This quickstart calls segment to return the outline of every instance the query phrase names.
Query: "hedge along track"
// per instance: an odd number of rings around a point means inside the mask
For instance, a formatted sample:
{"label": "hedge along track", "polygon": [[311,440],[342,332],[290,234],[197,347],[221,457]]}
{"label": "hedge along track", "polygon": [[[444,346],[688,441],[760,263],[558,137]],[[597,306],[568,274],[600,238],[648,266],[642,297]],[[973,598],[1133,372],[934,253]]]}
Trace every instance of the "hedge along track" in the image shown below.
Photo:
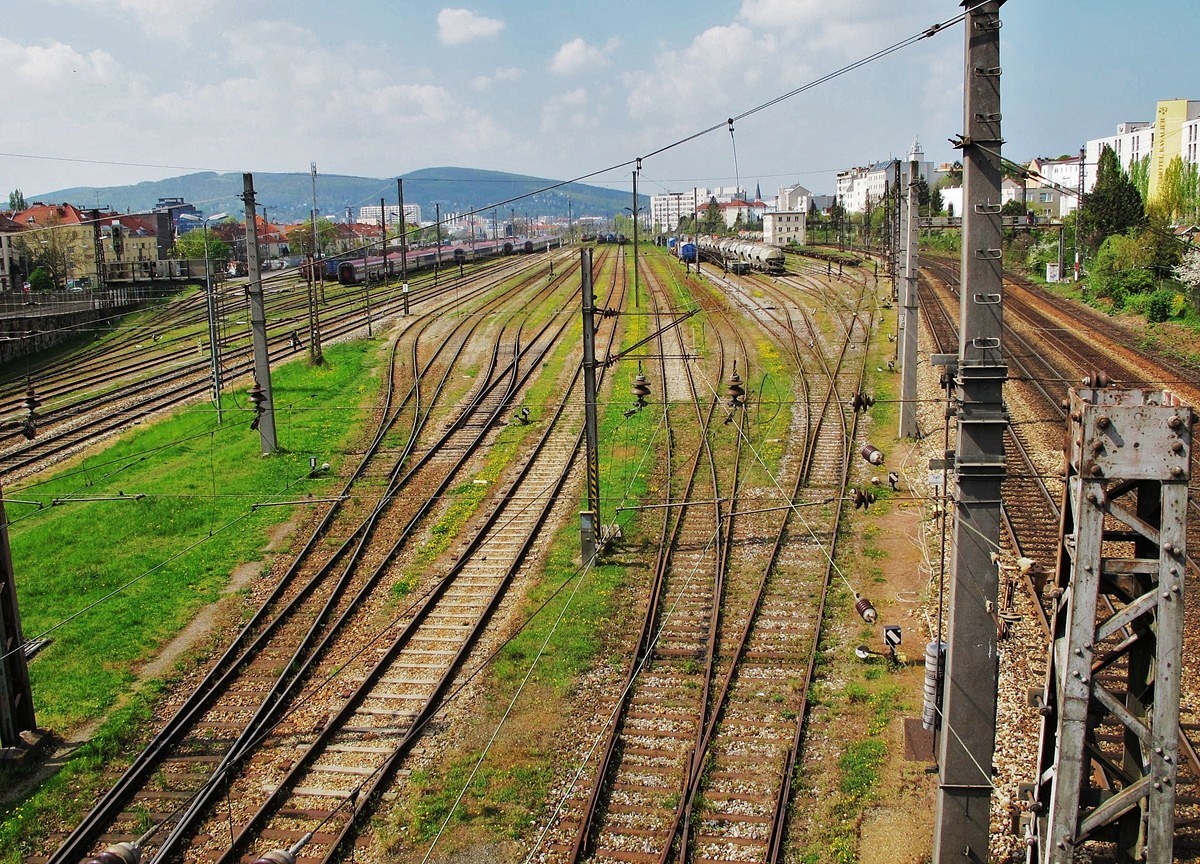
{"label": "hedge along track", "polygon": [[[59,363],[61,375],[41,371],[33,381],[37,397],[45,403],[38,408],[37,437],[27,441],[20,432],[20,421],[24,419],[24,385],[18,380],[7,385],[0,414],[6,421],[0,433],[0,477],[23,473],[124,429],[142,419],[211,392],[211,376],[208,351],[197,352],[194,346],[160,351],[156,345],[153,359],[142,359],[142,344],[135,343],[131,351],[112,350],[111,344],[97,363]],[[432,303],[442,313],[494,289],[497,276],[522,271],[530,283],[542,273],[523,258],[519,264],[502,266],[499,273],[489,270],[465,280],[466,294],[456,280],[436,288],[429,286],[410,293],[410,307]],[[337,340],[358,332],[365,324],[364,310],[356,295],[350,300],[322,309],[323,341]],[[298,327],[292,318],[279,319],[269,310],[268,344],[274,358],[298,355],[303,351],[293,346],[290,333]],[[226,390],[238,376],[254,373],[250,346],[226,345],[223,363]],[[404,307],[399,291],[381,289],[378,297],[373,297],[372,319],[396,317]],[[425,308],[421,314],[432,314],[436,308]]]}
{"label": "hedge along track", "polygon": [[[416,433],[389,473],[388,485],[366,518],[335,533],[335,508],[324,519],[263,606],[141,756],[50,860],[72,863],[86,854],[98,842],[104,844],[139,834],[133,823],[178,818],[177,805],[202,795],[189,809],[202,808],[204,797],[212,794],[209,775],[236,758],[242,746],[270,724],[294,692],[301,672],[327,638],[344,625],[356,599],[368,593],[380,570],[366,564],[387,561],[437,495],[437,485],[447,486],[503,410],[520,380],[528,376],[546,347],[559,333],[546,323],[524,349],[519,348],[520,327],[510,334],[512,359],[502,357],[503,329],[495,336],[491,369],[479,378],[476,390],[455,419],[412,467],[404,463],[418,437]],[[490,299],[484,309],[519,304],[524,310],[557,293],[553,286],[543,285]],[[341,497],[346,499],[370,468],[388,426],[401,412],[397,409],[384,411],[388,419]],[[452,329],[460,353],[476,324],[465,319]],[[430,409],[414,409],[414,431],[422,429]],[[432,405],[454,362],[449,362],[428,403]],[[330,553],[328,539],[341,536],[340,546]],[[405,402],[417,398],[419,384],[415,382]],[[472,417],[482,417],[484,421],[471,426]],[[406,490],[417,492],[410,498],[400,494]],[[132,803],[138,795],[145,803]]]}
{"label": "hedge along track", "polygon": [[[1034,413],[1037,428],[1067,423],[1061,401],[1072,381],[1101,370],[1117,380],[1141,381],[1154,361],[1128,349],[1105,351],[1106,340],[1084,311],[1075,313],[1090,322],[1079,333],[1037,308],[1047,301],[1041,292],[1026,284],[1006,306],[1006,357],[1017,374],[1011,376],[1005,387],[1018,391],[1005,399],[1023,405],[1025,413]],[[1019,575],[1030,595],[1043,643],[1050,637],[1049,603],[1034,580],[1037,572],[1053,572],[1057,564],[1060,510],[1058,497],[1049,491],[1021,426],[1010,424],[1005,441],[1006,453],[1019,455],[1019,470],[1009,472],[1003,485],[1005,538],[1017,556],[1024,555],[1037,562],[1036,570]],[[1189,704],[1188,693],[1195,693],[1199,673],[1193,649],[1200,637],[1200,624],[1192,606],[1185,608],[1184,688],[1179,739],[1185,757],[1180,767],[1176,812],[1176,857],[1194,857],[1200,849],[1200,759],[1189,737],[1198,729],[1196,712]],[[922,311],[925,319],[937,321],[936,338],[957,340],[957,326],[944,307],[958,285],[957,270],[946,262],[935,261],[927,269],[934,296],[927,299],[922,292]],[[1039,444],[1045,449],[1061,451],[1061,430],[1057,436],[1047,433]],[[1189,570],[1195,574],[1193,535],[1198,527],[1194,518],[1189,528]],[[1101,735],[1096,744],[1114,756],[1116,742]],[[1015,582],[1010,577],[1000,600],[1002,610]],[[1125,673],[1123,664],[1099,674]],[[1196,502],[1191,495],[1188,506],[1194,515]],[[1125,685],[1114,682],[1109,685],[1118,691]],[[1195,387],[1191,388],[1186,398],[1195,398]],[[1196,484],[1196,465],[1190,482]],[[1137,363],[1124,359],[1135,354]],[[1006,288],[1013,282],[1006,275]]]}
{"label": "hedge along track", "polygon": [[[789,452],[789,475],[778,490],[792,507],[755,513],[762,501],[738,498],[736,510],[752,511],[731,520],[731,541],[747,574],[757,573],[750,612],[739,631],[726,636],[732,660],[704,734],[705,766],[688,789],[679,845],[669,860],[705,862],[781,860],[793,776],[800,749],[831,570],[855,424],[846,415],[847,392],[861,389],[866,351],[848,352],[852,344],[865,350],[871,320],[867,318],[861,343],[854,341],[854,329],[866,292],[860,287],[847,317],[839,315],[844,336],[830,347],[790,292],[767,286],[765,302],[744,291],[742,282],[724,281],[726,292],[767,332],[794,364],[802,384],[797,421],[805,427],[798,448]],[[843,301],[826,297],[825,306],[840,307]],[[804,508],[815,505],[824,507],[821,517]]]}

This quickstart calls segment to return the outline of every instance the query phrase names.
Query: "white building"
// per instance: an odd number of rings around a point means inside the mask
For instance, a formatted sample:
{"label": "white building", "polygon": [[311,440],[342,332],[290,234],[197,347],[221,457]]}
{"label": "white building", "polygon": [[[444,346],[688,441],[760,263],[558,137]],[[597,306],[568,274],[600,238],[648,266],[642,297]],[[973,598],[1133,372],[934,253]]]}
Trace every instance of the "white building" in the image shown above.
{"label": "white building", "polygon": [[1168,166],[1178,156],[1185,164],[1200,165],[1200,100],[1169,99],[1157,101],[1154,121],[1132,121],[1118,124],[1116,134],[1087,141],[1085,147],[1085,191],[1091,191],[1096,181],[1099,157],[1105,146],[1112,149],[1124,171],[1129,174],[1136,161],[1146,160],[1147,198],[1152,201],[1157,198]]}
{"label": "white building", "polygon": [[963,209],[962,205],[963,199],[963,186],[948,186],[940,189],[943,208],[949,217],[961,217]]}
{"label": "white building", "polygon": [[670,192],[650,196],[650,223],[666,233],[676,231],[681,217],[691,218],[698,208],[703,209],[708,203],[713,194],[708,189],[696,187],[694,189],[681,192]]}
{"label": "white building", "polygon": [[[379,225],[380,221],[381,208],[377,205],[360,207],[358,219],[360,223]],[[406,203],[404,206],[405,222],[411,225],[419,225],[421,220],[421,209],[419,205]],[[395,205],[385,205],[384,210],[388,225],[397,225],[399,218],[399,204]]]}
{"label": "white building", "polygon": [[1064,217],[1078,208],[1078,196],[1074,192],[1078,189],[1080,177],[1080,160],[1078,156],[1058,160],[1042,159],[1032,159],[1028,166],[1031,176],[1028,182],[1027,201],[1031,210],[1055,217]]}
{"label": "white building", "polygon": [[[837,174],[837,193],[840,204],[848,212],[862,213],[877,205],[895,182],[895,159],[875,163],[868,167],[856,167]],[[907,156],[899,161],[901,187],[906,186],[909,181],[909,163],[916,160],[918,167],[918,175],[925,177],[931,188],[936,184],[937,177],[932,162],[926,161],[919,140],[914,141]]]}
{"label": "white building", "polygon": [[1150,121],[1131,121],[1118,124],[1117,134],[1087,141],[1085,147],[1084,181],[1085,192],[1091,190],[1096,181],[1097,168],[1100,154],[1105,146],[1113,150],[1119,161],[1123,170],[1128,174],[1134,162],[1152,153],[1155,135],[1153,125]]}
{"label": "white building", "polygon": [[809,211],[812,198],[812,192],[799,184],[784,186],[779,187],[774,209],[780,212],[796,212],[805,213]]}
{"label": "white building", "polygon": [[767,212],[763,214],[763,243],[783,246],[793,242],[800,245],[806,244],[806,227],[807,209]]}

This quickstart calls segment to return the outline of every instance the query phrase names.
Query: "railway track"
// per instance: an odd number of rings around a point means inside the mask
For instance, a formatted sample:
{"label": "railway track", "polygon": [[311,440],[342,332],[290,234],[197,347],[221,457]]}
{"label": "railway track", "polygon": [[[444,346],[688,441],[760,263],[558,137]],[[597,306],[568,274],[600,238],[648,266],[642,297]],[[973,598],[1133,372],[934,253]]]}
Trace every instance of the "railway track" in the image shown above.
{"label": "railway track", "polygon": [[[716,430],[730,430],[737,440],[718,450],[737,467],[736,476],[715,488],[716,520],[701,521],[701,531],[687,530],[685,498],[676,491],[663,509],[659,548],[700,547],[706,556],[662,571],[649,593],[643,628],[618,707],[598,748],[605,754],[592,770],[587,796],[573,795],[546,832],[547,842],[538,847],[549,861],[599,860],[635,862],[778,860],[782,850],[793,772],[802,744],[808,685],[813,672],[853,432],[853,416],[847,416],[845,388],[861,386],[862,354],[848,349],[869,331],[869,317],[856,322],[862,291],[831,342],[802,311],[793,293],[778,289],[766,297],[742,293],[737,282],[725,282],[723,300],[703,290],[696,297],[709,314],[709,330],[724,337],[748,379],[749,354],[727,307],[737,305],[792,359],[804,397],[795,402],[792,442],[782,459],[781,479],[742,494],[742,459],[733,456],[762,446],[749,438],[743,412],[729,406],[713,384],[731,375],[722,363],[708,372],[703,401],[684,391],[708,439],[720,444]],[[674,466],[676,447],[664,448],[665,467],[702,515],[712,505],[691,475],[705,466],[704,447],[694,448],[686,474]],[[670,381],[666,357],[691,356],[695,346],[662,349],[661,374]],[[690,597],[683,590],[699,579],[710,583]],[[827,296],[822,299],[843,311],[846,298]],[[664,287],[651,276],[652,295],[662,296]],[[730,420],[714,427],[709,409]],[[723,554],[716,546],[723,522],[726,526]]]}
{"label": "railway track", "polygon": [[[1006,388],[1006,403],[1020,407],[1006,434],[1005,445],[1009,460],[1016,456],[1016,467],[1011,466],[1003,486],[1005,541],[1011,554],[1037,562],[1037,569],[1007,578],[1002,588],[999,625],[1003,636],[1007,629],[1003,614],[1014,609],[1013,596],[1018,577],[1023,582],[1045,646],[1050,636],[1050,600],[1043,595],[1039,576],[1057,568],[1060,497],[1049,490],[1046,477],[1057,477],[1066,419],[1063,406],[1070,384],[1101,373],[1131,386],[1153,386],[1179,373],[1179,369],[1156,367],[1153,360],[1125,346],[1111,347],[1106,331],[1084,310],[1075,310],[1069,323],[1062,314],[1048,311],[1054,301],[1024,280],[1005,277],[1008,296],[1004,342],[1012,373]],[[1183,709],[1180,730],[1185,761],[1180,766],[1176,819],[1176,857],[1194,858],[1200,849],[1200,759],[1189,739],[1200,729],[1194,696],[1200,673],[1185,648]],[[923,266],[930,276],[925,287],[935,289],[928,303],[922,291],[922,315],[931,328],[936,351],[952,350],[957,343],[956,327],[946,304],[956,302],[957,271],[948,264],[937,260]],[[1200,614],[1185,611],[1185,642],[1192,647],[1200,643]],[[1102,732],[1096,744],[1119,762],[1122,742]],[[1116,679],[1126,674],[1123,661],[1104,670],[1111,686],[1118,691],[1125,687]],[[1185,385],[1182,397],[1193,400],[1198,394]],[[1189,525],[1189,542],[1198,531],[1194,517]],[[1046,657],[1032,659],[1044,675]],[[1188,505],[1196,515],[1194,494]],[[1189,569],[1195,572],[1195,562],[1189,559]],[[1035,431],[1031,442],[1025,430]],[[1194,464],[1192,485],[1197,483]]]}
{"label": "railway track", "polygon": [[[17,476],[77,450],[88,443],[127,428],[142,419],[211,392],[209,352],[193,345],[187,329],[198,324],[195,296],[184,298],[126,335],[124,344],[107,340],[84,353],[68,367],[30,369],[0,387],[0,416],[9,417],[0,433],[0,478]],[[407,297],[410,307],[421,313],[434,305],[449,310],[491,289],[497,273],[519,277],[523,272],[531,279],[542,263],[541,259],[521,258],[514,263],[503,262],[497,272],[481,270],[460,281],[421,285]],[[336,340],[360,331],[367,321],[359,290],[340,293],[321,311],[323,340]],[[291,356],[301,352],[290,336],[298,327],[291,300],[277,299],[268,308],[268,345],[273,357]],[[222,340],[223,379],[228,383],[254,371],[249,335]],[[406,302],[398,286],[378,287],[371,314],[376,319],[399,316]],[[26,415],[23,405],[28,385],[43,404],[37,408],[36,437],[27,441],[20,428]],[[228,312],[248,317],[244,296]]]}
{"label": "railway track", "polygon": [[[265,604],[115,786],[48,860],[59,862],[77,862],[94,847],[135,840],[149,822],[156,836],[143,847],[157,861],[177,852],[191,824],[265,731],[274,728],[283,711],[297,698],[306,673],[340,632],[349,631],[399,550],[507,408],[511,398],[564,328],[552,319],[522,341],[522,310],[492,336],[491,366],[444,432],[429,434],[428,420],[454,360],[487,311],[515,306],[526,311],[563,293],[566,274],[557,283],[531,285],[482,301],[479,315],[458,320],[421,368],[416,366],[418,338],[413,341],[414,378],[404,398],[393,407],[390,393],[374,443],[339,498],[350,501],[356,482],[368,480],[369,513],[335,521],[342,508],[332,508]],[[412,415],[408,446],[399,455],[379,448],[404,410]],[[429,394],[422,395],[421,379],[439,362],[443,367]],[[418,444],[424,451],[408,463]],[[372,466],[392,459],[390,467]],[[380,493],[378,477],[387,477]]]}

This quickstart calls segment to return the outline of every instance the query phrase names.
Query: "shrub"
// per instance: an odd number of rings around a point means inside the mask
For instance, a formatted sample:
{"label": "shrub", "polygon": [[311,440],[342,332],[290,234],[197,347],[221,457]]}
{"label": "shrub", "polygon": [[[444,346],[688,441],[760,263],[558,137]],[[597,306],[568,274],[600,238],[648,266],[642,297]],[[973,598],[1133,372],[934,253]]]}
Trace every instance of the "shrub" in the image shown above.
{"label": "shrub", "polygon": [[39,267],[30,274],[29,280],[32,291],[41,292],[51,292],[54,288],[53,280],[49,273],[43,268]]}
{"label": "shrub", "polygon": [[1145,313],[1149,322],[1163,322],[1172,317],[1175,304],[1176,292],[1168,288],[1159,288],[1151,293],[1147,300]]}

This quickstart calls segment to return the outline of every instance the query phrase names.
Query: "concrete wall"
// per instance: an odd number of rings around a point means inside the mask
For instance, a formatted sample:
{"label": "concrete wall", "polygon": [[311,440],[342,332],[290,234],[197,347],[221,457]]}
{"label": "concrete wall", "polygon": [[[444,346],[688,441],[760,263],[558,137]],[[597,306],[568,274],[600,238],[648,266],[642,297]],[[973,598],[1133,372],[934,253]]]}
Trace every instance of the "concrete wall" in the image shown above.
{"label": "concrete wall", "polygon": [[[134,311],[151,296],[151,287],[147,282],[136,285],[115,287],[101,296],[86,292],[62,292],[29,295],[28,299],[10,294],[0,301],[0,364],[5,364],[50,348],[77,337],[82,333],[115,326],[114,313],[120,314]],[[169,290],[185,287],[183,283],[165,284],[157,281],[153,294],[160,295],[165,286]]]}

